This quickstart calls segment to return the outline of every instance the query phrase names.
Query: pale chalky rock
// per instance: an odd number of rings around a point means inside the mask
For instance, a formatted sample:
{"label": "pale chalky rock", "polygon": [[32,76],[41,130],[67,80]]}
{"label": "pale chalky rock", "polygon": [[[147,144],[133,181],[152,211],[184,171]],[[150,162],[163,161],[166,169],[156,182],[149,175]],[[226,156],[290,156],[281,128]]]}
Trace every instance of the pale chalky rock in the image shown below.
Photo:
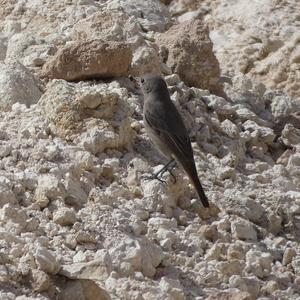
{"label": "pale chalky rock", "polygon": [[112,0],[107,3],[107,10],[118,10],[122,9],[129,15],[133,16],[138,22],[143,29],[147,31],[154,31],[161,32],[165,31],[171,22],[171,16],[166,6],[158,1],[153,0],[149,0],[146,2],[142,2],[138,0],[132,0],[128,6],[128,2],[124,0]]}
{"label": "pale chalky rock", "polygon": [[12,186],[10,180],[5,177],[0,176],[0,208],[4,206],[6,204],[17,204],[17,200],[15,195],[12,190]]}
{"label": "pale chalky rock", "polygon": [[212,50],[213,45],[210,39],[208,29],[201,20],[195,20],[193,21],[189,21],[173,26],[167,31],[161,34],[157,38],[158,45],[163,46],[167,49],[166,62],[171,68],[173,73],[178,74],[183,81],[188,85],[217,92],[220,88],[218,82],[220,74],[219,64]]}
{"label": "pale chalky rock", "polygon": [[110,253],[112,258],[113,264],[116,268],[118,273],[125,275],[129,275],[133,274],[138,271],[143,273],[143,275],[152,278],[156,272],[156,268],[160,263],[162,259],[162,250],[157,245],[145,238],[140,238],[135,240],[128,238],[111,250]]}
{"label": "pale chalky rock", "polygon": [[174,299],[179,300],[183,300],[185,299],[185,295],[183,289],[183,288],[179,280],[177,280],[165,277],[162,277],[159,283],[159,285],[164,292],[168,292],[169,295]]}
{"label": "pale chalky rock", "polygon": [[286,248],[283,255],[282,263],[283,265],[287,265],[292,262],[293,257],[297,254],[295,249],[291,248]]}
{"label": "pale chalky rock", "polygon": [[245,220],[239,219],[240,220],[236,220],[231,223],[231,231],[235,238],[243,240],[250,240],[254,241],[257,240],[257,235],[256,231],[254,227],[250,222]]}
{"label": "pale chalky rock", "polygon": [[28,107],[33,104],[37,103],[42,94],[41,90],[39,89],[37,80],[33,76],[30,71],[18,62],[10,62],[8,63],[0,62],[0,110],[9,111],[14,103],[19,103],[24,104]]}
{"label": "pale chalky rock", "polygon": [[260,291],[260,284],[259,280],[255,277],[243,277],[239,275],[232,275],[229,280],[229,284],[231,288],[237,288],[241,291],[247,292],[253,296],[255,298],[257,297]]}
{"label": "pale chalky rock", "polygon": [[58,224],[64,226],[73,225],[76,221],[76,215],[73,209],[66,208],[62,207],[64,208],[58,208],[58,210],[54,212],[53,217],[53,221]]}
{"label": "pale chalky rock", "polygon": [[36,251],[35,255],[35,259],[38,266],[41,270],[47,273],[51,274],[55,274],[59,271],[61,267],[60,265],[53,254],[48,250],[45,248],[39,247]]}
{"label": "pale chalky rock", "polygon": [[132,60],[132,51],[126,43],[118,42],[109,42],[98,39],[88,40],[78,42],[74,42],[60,49],[55,55],[44,64],[41,76],[51,79],[63,79],[68,81],[81,80],[89,78],[105,79],[124,76],[128,75],[128,71]]}
{"label": "pale chalky rock", "polygon": [[246,254],[246,265],[247,271],[252,273],[260,278],[264,276],[264,275],[268,275],[271,271],[272,265],[274,259],[273,257],[270,253],[266,252],[257,251],[250,249]]}
{"label": "pale chalky rock", "polygon": [[[133,54],[132,60],[130,68],[130,73],[133,75],[141,75],[147,73],[160,73],[160,68],[161,62],[157,45],[148,41],[145,37],[141,28],[134,14],[128,14],[122,11],[107,10],[98,12],[76,23],[73,29],[73,33],[75,38],[80,41],[83,39],[100,39],[104,41],[115,41],[127,43],[131,49]],[[142,3],[138,1],[137,5],[142,5]]]}
{"label": "pale chalky rock", "polygon": [[56,177],[52,175],[43,175],[38,178],[38,184],[37,188],[35,192],[37,198],[39,198],[41,194],[42,195],[46,196],[49,200],[54,200],[60,197],[63,198],[65,197],[65,189],[61,181]]}
{"label": "pale chalky rock", "polygon": [[72,299],[81,300],[110,300],[111,298],[109,294],[102,288],[93,281],[91,280],[81,279],[79,280],[68,280],[67,282],[63,282],[61,283],[62,289],[58,297],[59,300],[74,300]]}
{"label": "pale chalky rock", "polygon": [[83,145],[85,149],[95,154],[103,151],[108,148],[119,148],[131,146],[134,136],[134,132],[130,126],[130,108],[126,102],[127,92],[125,89],[120,87],[118,83],[114,82],[107,84],[104,83],[95,85],[83,82],[77,84],[73,83],[69,83],[63,80],[54,80],[47,85],[47,90],[41,98],[39,104],[42,108],[42,112],[46,119],[55,125],[55,129],[57,130],[57,134],[63,137],[68,136],[74,137],[75,134],[83,133],[78,142]]}
{"label": "pale chalky rock", "polygon": [[48,275],[43,271],[41,270],[33,269],[32,272],[32,283],[33,289],[37,292],[42,292],[47,291],[50,286],[50,279]]}
{"label": "pale chalky rock", "polygon": [[110,254],[105,250],[102,251],[98,251],[97,256],[95,259],[88,262],[69,264],[71,265],[62,265],[59,274],[71,279],[87,279],[99,281],[105,281],[111,273],[112,269],[112,264]]}
{"label": "pale chalky rock", "polygon": [[11,222],[20,224],[23,228],[25,226],[27,218],[27,216],[24,210],[18,209],[18,207],[8,203],[9,204],[5,204],[0,210],[0,219],[2,222],[6,222],[11,221]]}

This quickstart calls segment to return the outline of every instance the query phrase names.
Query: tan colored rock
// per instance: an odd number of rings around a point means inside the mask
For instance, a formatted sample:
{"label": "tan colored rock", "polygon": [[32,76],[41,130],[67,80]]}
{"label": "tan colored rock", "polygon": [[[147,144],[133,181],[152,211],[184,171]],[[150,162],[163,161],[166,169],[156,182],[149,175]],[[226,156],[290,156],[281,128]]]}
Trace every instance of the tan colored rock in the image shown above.
{"label": "tan colored rock", "polygon": [[241,300],[253,300],[255,299],[252,295],[247,292],[241,292],[236,289],[233,291],[225,292],[217,292],[216,294],[208,296],[207,300]]}
{"label": "tan colored rock", "polygon": [[127,76],[132,58],[132,52],[130,48],[126,43],[118,42],[109,42],[98,39],[75,42],[60,49],[55,56],[48,60],[43,67],[41,76],[51,79],[64,79],[68,81],[81,80],[89,78],[105,79],[123,76]]}
{"label": "tan colored rock", "polygon": [[86,39],[101,39],[107,41],[114,41],[125,42],[129,40],[136,35],[140,33],[140,29],[137,25],[135,21],[133,16],[129,15],[124,12],[111,10],[97,12],[88,17],[81,20],[74,25],[73,30],[73,35],[75,39],[79,41]]}
{"label": "tan colored rock", "polygon": [[24,104],[28,107],[33,104],[37,103],[42,93],[38,86],[38,81],[34,77],[29,70],[17,61],[12,61],[8,63],[0,62],[0,110],[9,111],[14,103],[19,103]]}
{"label": "tan colored rock", "polygon": [[211,37],[214,43],[214,49],[221,66],[223,72],[227,73],[239,71],[245,74],[249,74],[256,79],[262,82],[269,88],[284,90],[291,96],[299,98],[300,94],[299,78],[300,72],[299,67],[300,47],[299,24],[297,20],[300,6],[298,1],[269,1],[259,2],[239,0],[231,2],[227,0],[218,0],[213,2],[211,16],[210,20],[212,29],[211,33]]}
{"label": "tan colored rock", "polygon": [[218,83],[220,72],[219,64],[213,52],[213,45],[210,39],[208,29],[202,21],[198,20],[189,21],[173,26],[167,31],[159,35],[156,40],[159,45],[164,47],[167,49],[167,53],[164,58],[168,66],[170,66],[173,72],[179,75],[182,80],[188,85],[202,88],[203,89],[208,89],[212,91],[219,91],[220,87]]}
{"label": "tan colored rock", "polygon": [[105,281],[108,277],[112,270],[112,264],[110,256],[105,250],[103,253],[99,254],[97,258],[89,262],[85,263],[76,263],[69,265],[62,265],[59,274],[64,276],[70,279],[87,279],[101,281]]}
{"label": "tan colored rock", "polygon": [[111,298],[107,292],[102,288],[94,282],[91,280],[87,280],[82,279],[78,280],[69,280],[62,286],[62,290],[58,297],[59,300],[72,300],[74,299],[79,300],[110,300]]}
{"label": "tan colored rock", "polygon": [[32,272],[32,286],[34,290],[38,292],[42,292],[48,290],[48,289],[50,285],[50,279],[48,275],[43,271],[35,269],[33,269]]}
{"label": "tan colored rock", "polygon": [[54,222],[63,226],[73,225],[76,221],[76,215],[74,211],[74,210],[67,208],[59,208],[58,210],[54,212],[53,216],[53,220]]}
{"label": "tan colored rock", "polygon": [[60,267],[60,265],[53,254],[50,251],[43,247],[41,247],[36,250],[35,259],[37,264],[41,270],[47,273],[54,274],[55,274],[59,271]]}
{"label": "tan colored rock", "polygon": [[108,10],[106,11],[102,11],[95,13],[89,17],[79,21],[73,28],[73,34],[75,39],[79,42],[84,39],[92,40],[93,39],[100,39],[109,42],[114,41],[127,43],[131,49],[133,54],[130,73],[133,75],[139,76],[146,73],[160,73],[160,67],[161,63],[160,59],[158,46],[146,39],[135,17],[122,11]]}
{"label": "tan colored rock", "polygon": [[125,89],[123,89],[114,82],[110,84],[100,84],[94,85],[86,82],[74,83],[69,83],[63,80],[54,80],[48,84],[46,91],[38,103],[42,108],[42,113],[54,126],[57,134],[63,137],[68,136],[74,138],[75,135],[81,132],[80,143],[89,151],[93,153],[98,153],[108,148],[116,148],[127,147],[131,144],[134,137],[134,131],[130,126],[130,110],[126,101],[127,94]]}

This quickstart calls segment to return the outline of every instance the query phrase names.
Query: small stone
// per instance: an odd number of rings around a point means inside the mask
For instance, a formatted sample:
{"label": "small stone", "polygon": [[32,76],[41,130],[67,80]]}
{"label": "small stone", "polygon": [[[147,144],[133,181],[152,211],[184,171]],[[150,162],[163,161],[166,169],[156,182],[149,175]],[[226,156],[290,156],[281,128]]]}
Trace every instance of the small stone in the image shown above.
{"label": "small stone", "polygon": [[232,261],[218,262],[216,265],[217,270],[224,276],[230,276],[234,274],[242,274],[245,264],[243,261],[237,260],[230,260]]}
{"label": "small stone", "polygon": [[33,279],[32,285],[33,289],[37,292],[42,292],[47,291],[50,285],[50,279],[48,275],[44,272],[40,270],[33,269],[32,272],[32,281]]}
{"label": "small stone", "polygon": [[89,234],[88,232],[85,232],[81,230],[77,232],[75,236],[77,243],[81,244],[88,243],[95,243],[97,242],[94,237]]}
{"label": "small stone", "polygon": [[69,280],[66,282],[62,282],[61,285],[61,292],[58,299],[61,300],[75,300],[73,299],[80,300],[111,300],[111,298],[107,292],[93,281],[91,280],[82,279],[78,280]]}
{"label": "small stone", "polygon": [[35,259],[37,264],[41,270],[46,272],[47,273],[51,274],[55,274],[59,271],[60,267],[60,265],[57,261],[55,257],[50,251],[45,248],[39,247],[36,251],[35,255]]}
{"label": "small stone", "polygon": [[282,228],[282,221],[283,223],[282,217],[273,213],[269,213],[267,217],[268,221],[268,229],[271,233],[276,234],[280,232]]}
{"label": "small stone", "polygon": [[270,282],[269,280],[266,284],[265,283],[261,289],[262,294],[263,293],[266,293],[270,295],[273,295],[274,292],[279,289],[279,285],[276,281],[272,280]]}
{"label": "small stone", "polygon": [[99,281],[105,281],[109,276],[112,270],[112,263],[111,258],[109,254],[106,250],[97,251],[97,257],[93,260],[88,262],[76,263],[68,265],[62,265],[59,274],[60,274],[71,279],[89,279]]}
{"label": "small stone", "polygon": [[257,234],[255,229],[253,225],[249,222],[245,220],[239,219],[240,220],[233,221],[231,224],[231,230],[234,237],[238,239],[245,240],[251,240],[256,241],[257,239]]}
{"label": "small stone", "polygon": [[217,228],[215,225],[204,225],[200,227],[199,234],[203,236],[207,239],[211,241],[215,241],[216,240],[218,235]]}
{"label": "small stone", "polygon": [[247,292],[253,296],[255,299],[258,295],[260,290],[260,285],[259,280],[255,277],[243,277],[239,275],[234,275],[230,277],[229,282],[230,287],[234,288],[238,288],[241,291]]}
{"label": "small stone", "polygon": [[66,226],[73,225],[76,221],[76,215],[73,209],[65,208],[59,208],[58,210],[54,212],[53,217],[53,221],[58,224],[62,226]]}
{"label": "small stone", "polygon": [[159,284],[160,287],[163,291],[168,292],[168,293],[172,299],[180,300],[184,300],[185,298],[185,297],[182,285],[180,284],[179,280],[177,280],[165,277],[162,277]]}
{"label": "small stone", "polygon": [[285,266],[291,263],[293,258],[294,257],[296,256],[296,252],[294,248],[286,248],[283,255],[282,264]]}

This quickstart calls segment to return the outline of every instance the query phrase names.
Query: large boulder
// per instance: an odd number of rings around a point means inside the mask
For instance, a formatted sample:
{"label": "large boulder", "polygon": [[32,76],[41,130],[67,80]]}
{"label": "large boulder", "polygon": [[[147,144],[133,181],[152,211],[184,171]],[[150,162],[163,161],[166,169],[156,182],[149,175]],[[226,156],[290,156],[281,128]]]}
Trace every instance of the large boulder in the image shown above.
{"label": "large boulder", "polygon": [[51,79],[64,79],[68,81],[82,80],[90,78],[100,78],[104,79],[118,77],[128,75],[128,71],[132,60],[132,52],[130,48],[126,43],[118,42],[110,42],[97,39],[92,40],[78,41],[67,45],[59,50],[52,58],[47,61],[43,67],[42,76]]}
{"label": "large boulder", "polygon": [[219,64],[213,52],[213,45],[209,35],[208,27],[200,20],[196,20],[192,21],[187,21],[177,25],[172,26],[169,30],[161,34],[157,38],[157,43],[168,50],[164,58],[168,66],[170,66],[173,73],[177,73],[180,77],[187,85],[209,90],[214,91],[218,91],[220,88],[218,83],[220,74]]}

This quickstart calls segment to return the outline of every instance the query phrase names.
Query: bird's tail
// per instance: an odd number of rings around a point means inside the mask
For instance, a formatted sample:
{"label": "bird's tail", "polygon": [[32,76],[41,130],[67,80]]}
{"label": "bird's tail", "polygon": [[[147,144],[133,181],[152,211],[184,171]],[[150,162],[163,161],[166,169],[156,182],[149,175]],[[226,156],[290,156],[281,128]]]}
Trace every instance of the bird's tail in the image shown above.
{"label": "bird's tail", "polygon": [[209,207],[209,203],[199,179],[196,168],[194,162],[190,161],[189,162],[184,164],[183,166],[185,170],[193,184],[204,207],[208,208]]}

